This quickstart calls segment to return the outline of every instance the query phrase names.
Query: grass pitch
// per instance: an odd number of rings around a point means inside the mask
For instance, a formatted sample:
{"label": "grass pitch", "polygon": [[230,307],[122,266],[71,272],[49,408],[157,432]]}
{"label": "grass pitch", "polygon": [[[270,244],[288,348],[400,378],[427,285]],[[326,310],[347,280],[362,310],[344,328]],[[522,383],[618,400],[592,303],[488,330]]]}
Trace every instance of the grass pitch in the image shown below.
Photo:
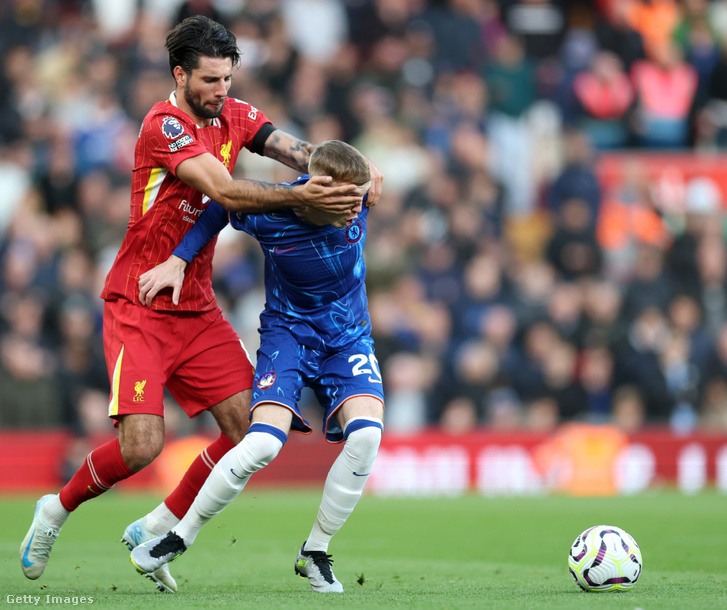
{"label": "grass pitch", "polygon": [[[15,607],[30,605],[24,596],[40,597],[37,607],[68,605],[148,609],[228,607],[255,608],[472,608],[533,609],[607,608],[635,610],[727,608],[727,497],[711,492],[689,497],[669,491],[621,498],[487,498],[473,495],[457,498],[363,498],[351,519],[333,540],[334,571],[346,590],[344,595],[312,593],[307,581],[294,576],[293,565],[297,550],[309,532],[319,501],[319,491],[262,491],[250,489],[202,530],[194,546],[170,566],[181,589],[174,595],[163,595],[132,569],[126,549],[118,541],[126,525],[158,504],[159,498],[126,495],[115,491],[80,507],[63,528],[43,577],[35,582],[24,579],[19,566],[18,547],[30,523],[36,498],[0,498],[0,561],[0,606]],[[644,572],[632,591],[621,593],[584,593],[574,584],[567,570],[567,552],[574,539],[586,527],[602,523],[620,526],[634,536],[643,551]]]}

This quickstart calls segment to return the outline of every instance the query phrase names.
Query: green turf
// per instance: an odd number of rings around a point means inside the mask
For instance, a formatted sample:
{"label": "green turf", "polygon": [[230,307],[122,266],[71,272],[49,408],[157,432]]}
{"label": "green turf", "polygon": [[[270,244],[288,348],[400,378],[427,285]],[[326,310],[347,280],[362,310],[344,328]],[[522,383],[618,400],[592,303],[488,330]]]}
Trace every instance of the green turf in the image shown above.
{"label": "green turf", "polygon": [[[123,546],[117,542],[127,523],[156,505],[157,498],[110,493],[81,507],[64,527],[44,576],[37,581],[26,581],[20,570],[17,550],[32,517],[35,498],[0,498],[0,555],[3,569],[0,575],[1,606],[21,607],[10,600],[27,595],[42,597],[38,606],[49,607],[46,596],[75,597],[93,597],[93,607],[145,608],[201,608],[216,606],[260,608],[541,608],[696,609],[727,608],[727,497],[712,492],[689,496],[666,492],[610,499],[461,497],[412,499],[364,497],[352,518],[333,541],[334,570],[346,589],[344,596],[312,594],[307,583],[293,574],[295,552],[307,534],[318,506],[319,492],[267,492],[248,490],[203,530],[193,548],[171,565],[181,589],[176,595],[162,595],[133,571]],[[643,552],[644,573],[633,590],[623,593],[581,593],[567,571],[567,551],[574,538],[586,527],[601,523],[621,526],[635,537]]]}

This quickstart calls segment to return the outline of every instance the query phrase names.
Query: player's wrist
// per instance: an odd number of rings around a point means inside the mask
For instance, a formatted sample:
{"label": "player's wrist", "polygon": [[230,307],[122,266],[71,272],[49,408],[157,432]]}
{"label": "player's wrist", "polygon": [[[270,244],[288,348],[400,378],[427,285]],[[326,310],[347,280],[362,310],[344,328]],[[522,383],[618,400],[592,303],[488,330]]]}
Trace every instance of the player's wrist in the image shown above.
{"label": "player's wrist", "polygon": [[306,197],[305,185],[291,187],[290,191],[292,198],[292,203],[291,207],[297,211],[304,211],[309,209],[310,205]]}
{"label": "player's wrist", "polygon": [[186,269],[187,264],[188,266],[188,261],[175,254],[172,254],[169,259],[171,263],[182,270]]}

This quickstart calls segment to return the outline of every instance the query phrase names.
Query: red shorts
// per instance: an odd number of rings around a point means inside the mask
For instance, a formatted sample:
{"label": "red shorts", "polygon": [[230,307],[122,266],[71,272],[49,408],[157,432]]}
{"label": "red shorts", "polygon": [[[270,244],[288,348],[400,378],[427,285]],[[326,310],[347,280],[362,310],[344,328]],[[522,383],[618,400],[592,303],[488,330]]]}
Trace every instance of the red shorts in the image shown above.
{"label": "red shorts", "polygon": [[157,312],[124,300],[106,301],[104,306],[103,333],[105,357],[111,385],[109,416],[115,418],[121,415],[133,413],[157,414],[163,416],[163,392],[165,386],[189,417],[194,417],[225,399],[252,386],[254,370],[244,346],[234,330],[218,309],[207,312],[174,314]]}

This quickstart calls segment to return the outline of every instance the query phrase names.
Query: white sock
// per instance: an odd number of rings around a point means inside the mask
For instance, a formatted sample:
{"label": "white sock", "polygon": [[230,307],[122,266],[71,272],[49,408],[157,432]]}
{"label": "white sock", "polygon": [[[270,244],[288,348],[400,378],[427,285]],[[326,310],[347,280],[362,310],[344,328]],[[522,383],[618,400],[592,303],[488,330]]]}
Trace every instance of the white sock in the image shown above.
{"label": "white sock", "polygon": [[56,495],[44,504],[42,510],[43,516],[48,523],[56,528],[60,528],[65,522],[71,514],[60,502],[59,495]]}
{"label": "white sock", "polygon": [[356,418],[348,421],[344,434],[349,430],[343,449],[329,471],[324,487],[323,496],[314,525],[304,547],[307,551],[327,551],[332,536],[338,532],[353,511],[362,494],[366,482],[373,466],[378,450],[382,433],[382,421],[371,418]]}
{"label": "white sock", "polygon": [[145,527],[158,536],[165,534],[172,529],[179,523],[180,519],[170,511],[164,502],[163,502],[154,509],[143,518]]}
{"label": "white sock", "polygon": [[179,524],[173,528],[176,534],[183,538],[186,545],[190,546],[203,526],[214,516],[221,512],[242,490],[253,473],[261,469],[276,457],[287,437],[279,429],[263,424],[256,423],[251,426],[243,440],[220,459],[203,485],[189,510]]}

